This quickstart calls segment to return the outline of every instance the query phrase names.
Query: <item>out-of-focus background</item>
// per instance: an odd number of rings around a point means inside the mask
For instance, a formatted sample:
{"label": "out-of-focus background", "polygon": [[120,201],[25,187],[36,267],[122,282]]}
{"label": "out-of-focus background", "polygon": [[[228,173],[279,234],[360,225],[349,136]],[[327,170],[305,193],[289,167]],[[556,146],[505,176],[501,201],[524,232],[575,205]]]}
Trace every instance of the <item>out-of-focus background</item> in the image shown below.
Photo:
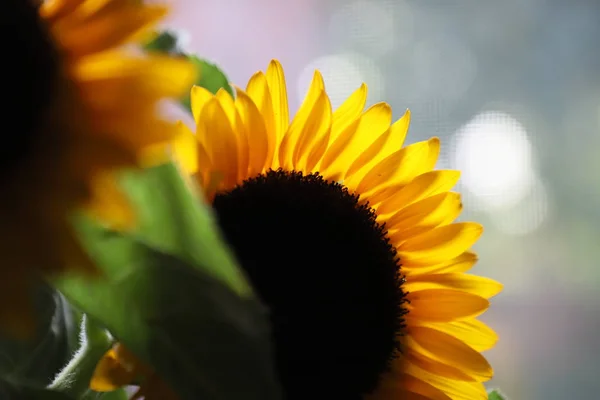
{"label": "out-of-focus background", "polygon": [[370,104],[384,100],[392,105],[398,119],[408,107],[413,113],[408,142],[420,141],[434,135],[443,139],[440,167],[463,170],[460,189],[464,194],[465,218],[483,222],[487,229],[477,248],[481,261],[474,271],[502,281],[506,286],[484,318],[502,336],[498,346],[487,354],[497,372],[490,386],[500,386],[511,399],[575,400],[596,398],[600,390],[600,290],[600,182],[600,2],[591,0],[177,0],[169,24],[188,32],[187,48],[222,65],[232,81],[243,87],[253,72],[265,68],[271,58],[279,58],[286,70],[292,110],[298,108],[315,67],[322,70],[334,107],[363,82],[368,83]]}

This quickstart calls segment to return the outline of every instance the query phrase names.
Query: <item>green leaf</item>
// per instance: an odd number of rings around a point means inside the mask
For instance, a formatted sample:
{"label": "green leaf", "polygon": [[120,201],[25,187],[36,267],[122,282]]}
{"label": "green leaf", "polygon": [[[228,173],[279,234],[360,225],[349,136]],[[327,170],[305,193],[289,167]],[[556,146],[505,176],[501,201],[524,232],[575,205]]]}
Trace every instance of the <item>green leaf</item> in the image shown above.
{"label": "green leaf", "polygon": [[[139,239],[164,252],[176,255],[189,262],[194,268],[198,268],[220,280],[236,292],[243,296],[252,295],[252,290],[242,271],[236,264],[228,246],[224,244],[211,208],[192,192],[192,183],[184,180],[174,164],[167,164],[141,171],[126,174],[123,178],[123,185],[136,207],[139,227],[137,234]],[[97,230],[92,226],[88,225],[89,232],[96,238]],[[107,261],[107,265],[115,265],[120,269],[118,264]]]}
{"label": "green leaf", "polygon": [[8,379],[0,379],[0,398],[4,400],[78,400],[78,399],[56,391],[39,386],[32,385],[28,385],[21,383],[16,383]]}
{"label": "green leaf", "polygon": [[[234,98],[234,93],[228,79],[222,70],[216,65],[198,57],[193,55],[189,55],[188,58],[196,67],[198,71],[198,80],[193,84],[202,87],[215,94],[222,88]],[[188,95],[179,101],[189,110],[191,110],[191,103],[190,96]]]}
{"label": "green leaf", "polygon": [[97,392],[90,391],[84,396],[78,400],[129,400],[130,396],[125,389],[119,389],[114,391],[101,393]]}
{"label": "green leaf", "polygon": [[216,65],[198,57],[193,55],[189,56],[189,58],[197,67],[200,73],[197,85],[205,88],[215,95],[219,89],[223,88],[233,97],[234,95],[233,90],[229,83],[228,79],[222,70]]}
{"label": "green leaf", "polygon": [[178,39],[176,33],[169,31],[165,31],[159,33],[151,40],[143,46],[145,51],[152,52],[158,52],[170,54],[181,54],[181,53],[178,47]]}
{"label": "green leaf", "polygon": [[[110,280],[91,282],[74,278],[62,280],[59,284],[60,289],[89,314],[102,321],[117,338],[143,360],[152,365],[163,378],[167,380],[183,399],[209,398],[219,400],[238,399],[241,392],[245,399],[279,399],[279,390],[272,365],[267,316],[261,305],[251,297],[241,297],[220,281],[179,259],[124,236],[113,236],[101,246],[106,254],[117,259],[124,272]],[[98,244],[104,241],[98,237]]]}
{"label": "green leaf", "polygon": [[78,222],[82,237],[92,255],[106,274],[106,279],[92,281],[76,277],[63,277],[55,283],[71,301],[104,326],[142,360],[151,365],[178,393],[183,400],[203,398],[219,400],[239,399],[242,392],[245,399],[268,400],[281,398],[272,362],[268,317],[220,238],[210,209],[193,196],[174,165],[167,165],[128,175],[124,181],[139,211],[140,230],[134,235],[124,235],[109,231],[86,220]]}
{"label": "green leaf", "polygon": [[47,385],[68,361],[77,347],[77,328],[76,314],[67,301],[58,291],[41,281],[35,288],[32,294],[36,313],[37,330],[33,338],[28,341],[20,341],[7,338],[0,338],[0,376],[15,382],[25,382],[33,384]]}
{"label": "green leaf", "polygon": [[[193,84],[205,88],[215,95],[221,88],[225,89],[233,98],[234,93],[227,77],[223,71],[216,65],[195,55],[187,53],[179,48],[177,34],[172,31],[163,31],[145,45],[144,49],[149,52],[157,52],[186,57],[195,65],[198,71],[198,80]],[[180,102],[189,110],[191,106],[189,93]]]}
{"label": "green leaf", "polygon": [[507,398],[501,393],[499,389],[492,389],[488,394],[488,400],[507,400]]}

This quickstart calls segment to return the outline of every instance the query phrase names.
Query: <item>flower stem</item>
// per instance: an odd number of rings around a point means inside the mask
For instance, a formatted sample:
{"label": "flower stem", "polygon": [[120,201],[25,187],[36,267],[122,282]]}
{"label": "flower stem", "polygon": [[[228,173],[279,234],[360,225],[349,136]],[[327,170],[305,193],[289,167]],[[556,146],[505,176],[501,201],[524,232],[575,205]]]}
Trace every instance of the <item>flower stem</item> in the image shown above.
{"label": "flower stem", "polygon": [[98,362],[101,358],[110,348],[113,343],[113,340],[105,329],[92,322],[85,314],[81,321],[80,347],[69,362],[47,388],[67,394],[77,399],[82,398],[89,390],[89,384],[94,371]]}

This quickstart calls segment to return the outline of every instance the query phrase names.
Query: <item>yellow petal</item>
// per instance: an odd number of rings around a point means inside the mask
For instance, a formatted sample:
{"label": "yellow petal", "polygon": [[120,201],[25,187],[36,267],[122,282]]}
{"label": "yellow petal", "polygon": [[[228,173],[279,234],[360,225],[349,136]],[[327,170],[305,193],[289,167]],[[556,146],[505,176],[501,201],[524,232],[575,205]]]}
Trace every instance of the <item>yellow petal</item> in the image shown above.
{"label": "yellow petal", "polygon": [[[361,116],[358,124],[349,123],[347,128],[343,130],[329,148],[323,158],[321,166],[321,173],[329,175],[344,175],[354,160],[371,145],[373,141],[388,129],[390,125],[392,117],[391,107],[385,103],[379,103],[372,106]],[[348,129],[351,127],[355,129]]]}
{"label": "yellow petal", "polygon": [[371,198],[372,204],[382,203],[377,208],[378,215],[384,215],[395,212],[400,209],[424,198],[428,197],[451,190],[456,184],[460,176],[460,172],[452,170],[437,170],[424,173],[418,176],[410,182],[405,185],[395,185],[374,194]]}
{"label": "yellow petal", "polygon": [[445,192],[419,201],[401,210],[397,213],[390,217],[385,219],[387,227],[395,232],[389,234],[391,243],[401,243],[409,238],[427,231],[439,226],[448,224],[454,221],[458,216],[462,209],[461,195],[453,192]]}
{"label": "yellow petal", "polygon": [[330,140],[331,133],[331,129],[327,129],[325,133],[321,135],[321,137],[316,139],[314,144],[312,148],[307,151],[308,159],[307,157],[306,164],[302,167],[306,171],[313,171],[318,170],[318,165],[326,151]]}
{"label": "yellow petal", "polygon": [[450,400],[450,398],[442,391],[429,384],[410,375],[404,374],[405,375],[401,378],[404,388],[405,386],[406,390],[414,394],[421,396],[425,399],[436,400]]}
{"label": "yellow petal", "polygon": [[[267,153],[268,157],[265,163],[267,168],[273,167],[274,169],[278,164],[277,155],[279,142],[276,131],[273,104],[270,91],[266,77],[262,72],[258,72],[252,76],[247,85],[246,92],[258,109],[262,116],[268,137],[268,142],[269,149]],[[254,143],[251,137],[249,142]]]}
{"label": "yellow petal", "polygon": [[[409,362],[414,365],[424,370],[446,378],[461,381],[477,382],[477,380],[465,373],[455,366],[446,364],[433,359],[422,354],[413,348],[414,344],[406,344],[407,347],[405,351],[405,362]],[[410,340],[406,341],[410,343]]]}
{"label": "yellow petal", "polygon": [[390,400],[394,399],[411,400],[452,400],[447,395],[440,390],[412,376],[402,373],[402,363],[399,359],[400,368],[398,373],[388,374],[382,378],[375,392],[371,395],[364,396],[366,400]]}
{"label": "yellow petal", "polygon": [[[439,139],[434,137],[426,141],[415,143],[400,150],[392,154],[377,164],[369,171],[364,176],[359,182],[347,182],[347,185],[355,186],[357,192],[367,196],[382,187],[402,184],[406,184],[418,176],[433,169],[438,157],[440,144]],[[350,180],[354,181],[353,176]]]}
{"label": "yellow petal", "polygon": [[245,125],[236,107],[233,99],[229,93],[225,89],[221,88],[217,92],[216,96],[227,116],[233,131],[233,134],[237,149],[238,171],[237,181],[240,182],[247,178],[249,163],[249,148],[247,134]]}
{"label": "yellow petal", "polygon": [[90,203],[86,207],[94,216],[105,222],[115,229],[120,230],[132,229],[135,224],[135,216],[130,201],[120,188],[114,176],[109,173],[96,175],[92,180],[92,186],[93,196]]}
{"label": "yellow petal", "polygon": [[195,135],[192,132],[183,122],[179,121],[177,123],[178,135],[172,144],[172,150],[174,158],[175,158],[185,172],[190,175],[194,174],[198,172],[198,142]]}
{"label": "yellow petal", "polygon": [[289,113],[287,91],[284,71],[278,60],[272,60],[269,65],[266,72],[266,77],[270,92],[273,105],[275,136],[277,141],[281,140],[281,139],[287,131],[289,124]]}
{"label": "yellow petal", "polygon": [[421,327],[411,326],[407,338],[407,346],[416,352],[430,359],[446,365],[455,367],[473,379],[479,382],[487,381],[493,376],[493,372],[492,368],[486,359],[479,353],[458,339],[446,333],[425,327]]}
{"label": "yellow petal", "polygon": [[436,322],[444,322],[475,317],[484,312],[489,306],[488,300],[476,295],[457,290],[443,289],[428,289],[408,293],[407,296],[411,303],[406,306],[409,311],[407,318]]}
{"label": "yellow petal", "polygon": [[135,2],[119,0],[78,0],[78,6],[70,13],[69,19],[78,20],[76,21],[86,20],[94,17],[97,15],[105,14],[107,12],[124,6]]}
{"label": "yellow petal", "polygon": [[452,380],[423,370],[407,362],[405,369],[406,373],[435,387],[441,390],[449,396],[453,400],[487,400],[488,396],[485,388],[483,384],[478,382],[467,382]]}
{"label": "yellow petal", "polygon": [[463,222],[439,227],[417,236],[410,238],[397,247],[400,258],[413,265],[431,265],[438,264],[455,257],[467,250],[478,240],[483,231],[483,227],[479,224],[471,222]]}
{"label": "yellow petal", "polygon": [[204,145],[209,157],[214,170],[222,174],[223,178],[223,184],[225,188],[233,188],[237,182],[238,169],[237,146],[235,134],[225,112],[216,98],[212,98],[204,107],[201,113],[197,131],[198,140]]}
{"label": "yellow petal", "polygon": [[[304,138],[303,135],[307,134],[307,124],[311,114],[316,107],[318,101],[322,104],[324,100],[321,96],[326,96],[324,89],[323,78],[319,72],[315,71],[309,90],[303,102],[295,116],[287,132],[281,141],[278,156],[281,167],[287,170],[293,169],[294,159],[298,159],[298,153],[301,147],[301,142]],[[318,112],[323,110],[315,110]]]}
{"label": "yellow petal", "polygon": [[413,321],[414,326],[423,326],[443,332],[459,339],[475,350],[480,352],[488,350],[494,347],[498,340],[498,336],[494,330],[481,321],[474,319],[467,319],[467,320],[437,323],[422,321]]}
{"label": "yellow petal", "polygon": [[403,262],[402,269],[408,275],[412,275],[446,273],[454,273],[465,272],[472,268],[474,264],[479,260],[476,254],[469,251],[467,251],[452,259],[435,265],[419,265],[421,264],[414,265],[407,262]]}
{"label": "yellow petal", "polygon": [[214,98],[214,96],[211,92],[204,88],[199,86],[194,85],[191,90],[190,99],[192,113],[196,124],[198,124],[200,115],[203,108],[210,99]]}
{"label": "yellow petal", "polygon": [[322,91],[305,123],[300,135],[300,139],[294,151],[293,164],[295,170],[301,171],[312,172],[305,169],[308,159],[312,156],[318,155],[311,152],[312,148],[324,138],[329,136],[331,128],[331,105],[328,97],[324,91]]}
{"label": "yellow petal", "polygon": [[[393,124],[382,134],[361,154],[353,162],[344,176],[348,177],[352,176],[355,180],[359,180],[378,163],[393,153],[401,149],[407,134],[410,120],[410,112],[407,110],[403,116]],[[359,176],[353,176],[358,173]]]}
{"label": "yellow petal", "polygon": [[89,385],[91,389],[97,392],[107,392],[115,390],[121,387],[132,383],[135,376],[135,372],[131,370],[127,370],[118,360],[115,352],[112,348],[99,361],[95,369]]}
{"label": "yellow petal", "polygon": [[268,133],[264,120],[259,110],[252,100],[245,92],[236,87],[236,98],[235,100],[236,108],[245,127],[247,134],[249,153],[248,177],[263,172],[267,164],[267,160],[272,160],[273,156],[272,152],[275,144],[270,142],[271,138]]}
{"label": "yellow petal", "polygon": [[503,285],[496,281],[489,278],[473,275],[461,273],[446,273],[442,274],[427,274],[408,277],[404,285],[409,292],[413,292],[428,289],[452,289],[466,292],[480,296],[487,299],[491,298],[501,292]]}
{"label": "yellow petal", "polygon": [[59,18],[73,11],[77,7],[81,4],[82,0],[46,0],[41,2],[39,9],[40,16],[50,23]]}
{"label": "yellow petal", "polygon": [[131,151],[138,152],[150,146],[163,144],[167,144],[173,140],[177,135],[176,125],[173,123],[157,119],[154,112],[150,112],[136,115],[140,118],[131,118],[131,113],[116,114],[113,112],[96,112],[93,117],[95,122],[94,129],[90,129],[86,134],[102,134],[106,138],[110,138],[125,148]]}
{"label": "yellow petal", "polygon": [[205,196],[209,194],[208,188],[216,190],[218,186],[211,187],[210,184],[211,178],[216,175],[220,175],[222,182],[222,175],[218,171],[214,171],[207,151],[205,147],[201,143],[197,142],[198,159],[197,157],[198,171],[192,176],[195,176],[199,184],[205,191]]}
{"label": "yellow petal", "polygon": [[70,56],[78,57],[99,52],[113,48],[128,42],[137,40],[153,25],[167,14],[168,9],[161,6],[129,6],[86,20],[74,25],[71,18],[65,20],[65,24],[59,22],[53,28],[53,32],[57,36],[63,49],[68,49]]}
{"label": "yellow petal", "polygon": [[[99,53],[87,56],[73,65],[71,72],[80,84],[97,84],[92,89],[101,90],[112,82],[116,82],[116,88],[128,82],[134,83],[140,92],[147,95],[155,92],[154,98],[165,96],[175,97],[186,93],[197,75],[193,64],[185,60],[159,55],[153,55],[142,57],[129,56],[119,51]],[[145,101],[145,98],[139,98],[135,101]],[[130,92],[127,98],[131,103]]]}
{"label": "yellow petal", "polygon": [[367,87],[364,83],[345,100],[339,108],[334,111],[332,121],[331,140],[332,142],[354,122],[358,118],[359,118],[365,107],[367,95]]}

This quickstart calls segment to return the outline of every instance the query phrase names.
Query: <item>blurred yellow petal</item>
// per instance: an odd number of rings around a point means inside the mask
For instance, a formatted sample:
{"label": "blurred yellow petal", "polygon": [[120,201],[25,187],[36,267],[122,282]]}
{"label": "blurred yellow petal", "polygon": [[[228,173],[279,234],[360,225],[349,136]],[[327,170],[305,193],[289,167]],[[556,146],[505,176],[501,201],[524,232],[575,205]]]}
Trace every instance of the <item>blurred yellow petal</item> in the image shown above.
{"label": "blurred yellow petal", "polygon": [[175,158],[180,164],[184,171],[185,171],[189,174],[195,174],[198,170],[198,142],[195,135],[191,131],[190,129],[181,122],[177,122],[177,127],[179,131],[179,135],[175,139],[172,144],[172,150]]}
{"label": "blurred yellow petal", "polygon": [[89,388],[97,392],[108,392],[113,391],[123,386],[131,384],[136,374],[135,371],[126,369],[118,359],[114,349],[111,349],[106,353],[98,363],[94,371]]}
{"label": "blurred yellow petal", "polygon": [[134,40],[150,26],[162,19],[167,13],[167,8],[160,6],[148,6],[141,10],[135,6],[123,7],[116,12],[107,14],[100,17],[89,20],[75,26],[69,24],[65,26],[58,24],[54,28],[56,34],[62,36],[61,45],[69,50],[71,56],[81,56],[98,52],[120,45],[130,40]]}

